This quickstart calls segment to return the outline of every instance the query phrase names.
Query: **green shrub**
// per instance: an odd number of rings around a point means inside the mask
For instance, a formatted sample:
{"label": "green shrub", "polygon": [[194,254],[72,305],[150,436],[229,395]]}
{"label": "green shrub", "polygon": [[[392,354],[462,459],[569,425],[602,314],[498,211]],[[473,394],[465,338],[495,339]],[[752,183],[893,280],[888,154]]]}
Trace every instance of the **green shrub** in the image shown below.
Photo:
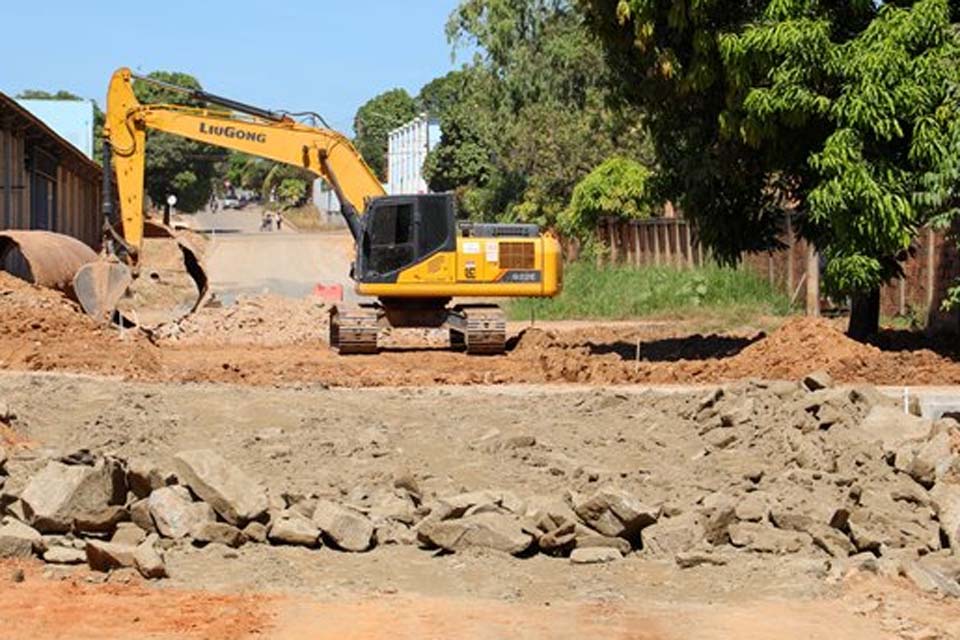
{"label": "green shrub", "polygon": [[562,233],[582,237],[591,236],[599,219],[603,217],[617,217],[629,219],[650,218],[655,208],[647,184],[651,174],[649,168],[631,159],[614,157],[605,161],[584,178],[575,188],[569,205],[558,217],[558,225]]}

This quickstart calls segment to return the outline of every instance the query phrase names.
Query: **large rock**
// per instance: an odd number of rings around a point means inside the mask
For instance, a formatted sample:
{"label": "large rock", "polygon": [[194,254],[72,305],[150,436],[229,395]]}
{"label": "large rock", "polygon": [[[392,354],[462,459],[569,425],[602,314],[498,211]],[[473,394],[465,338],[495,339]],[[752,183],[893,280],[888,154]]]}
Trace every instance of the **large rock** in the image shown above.
{"label": "large rock", "polygon": [[205,503],[192,501],[192,497],[187,489],[181,486],[172,486],[153,491],[148,499],[148,507],[154,523],[160,534],[166,537],[178,539],[187,537],[191,532],[206,522],[211,522],[215,520],[215,515],[211,507]]}
{"label": "large rock", "polygon": [[936,484],[930,493],[940,524],[940,528],[945,536],[954,555],[960,555],[960,484],[955,482],[941,481]]}
{"label": "large rock", "polygon": [[598,564],[607,563],[623,559],[623,556],[619,550],[612,548],[595,547],[589,548],[575,549],[570,556],[571,563],[576,564]]}
{"label": "large rock", "polygon": [[116,544],[122,544],[136,546],[143,542],[146,537],[146,532],[134,523],[126,522],[119,524],[110,541]]}
{"label": "large rock", "polygon": [[43,548],[43,540],[41,534],[34,529],[9,517],[0,528],[0,558],[28,558],[33,556],[35,552]]}
{"label": "large rock", "polygon": [[74,528],[76,532],[85,533],[110,534],[115,531],[118,524],[129,519],[129,513],[123,506],[117,505],[111,505],[95,511],[81,513],[75,516],[74,521]]}
{"label": "large rock", "polygon": [[168,474],[164,473],[158,466],[144,459],[135,458],[127,460],[127,480],[129,488],[138,498],[146,498],[153,491],[168,485]]}
{"label": "large rock", "polygon": [[42,557],[45,562],[49,564],[66,565],[75,565],[85,563],[87,557],[85,551],[71,547],[59,546],[52,546],[43,553]]}
{"label": "large rock", "polygon": [[148,579],[159,579],[168,576],[164,560],[156,549],[158,537],[156,534],[152,534],[142,543],[135,548],[133,555],[133,564],[142,576]]}
{"label": "large rock", "polygon": [[104,572],[123,567],[134,567],[134,553],[137,547],[93,540],[86,542],[85,552],[88,564],[92,570]]}
{"label": "large rock", "polygon": [[27,522],[43,533],[63,533],[70,530],[77,516],[100,511],[112,505],[123,505],[126,495],[126,484],[122,468],[115,460],[100,460],[95,466],[63,464],[59,462],[51,462],[31,479],[20,495],[24,516]]}
{"label": "large rock", "polygon": [[520,554],[529,549],[533,542],[533,536],[525,531],[519,519],[511,515],[487,512],[452,520],[427,522],[423,524],[418,531],[418,537],[427,544],[449,551],[460,551],[473,547],[492,549],[515,555]]}
{"label": "large rock", "polygon": [[266,537],[272,544],[297,546],[314,547],[319,546],[320,529],[310,520],[298,512],[290,510],[283,512],[272,521]]}
{"label": "large rock", "polygon": [[914,511],[910,506],[887,499],[877,499],[852,511],[847,524],[851,539],[859,551],[882,552],[883,549],[915,548],[933,551],[940,549],[939,529],[928,513]]}
{"label": "large rock", "polygon": [[860,427],[871,439],[880,441],[886,453],[896,453],[904,444],[925,440],[929,435],[933,424],[931,420],[907,414],[900,409],[888,406],[879,405],[873,407],[861,423]]}
{"label": "large rock", "polygon": [[493,489],[472,492],[445,497],[440,499],[440,508],[446,512],[445,518],[456,518],[477,513],[488,512],[508,512],[516,514],[523,514],[526,509],[526,504],[510,491]]}
{"label": "large rock", "polygon": [[606,487],[588,498],[575,504],[574,509],[583,522],[593,529],[607,536],[618,537],[639,542],[640,534],[643,529],[657,522],[660,511],[645,504],[633,496],[620,489],[613,487]]}
{"label": "large rock", "polygon": [[346,551],[361,552],[369,550],[373,542],[374,526],[364,515],[352,509],[338,505],[327,500],[319,500],[317,504],[312,518],[313,522],[323,533],[327,539],[337,547]]}
{"label": "large rock", "polygon": [[705,531],[701,525],[697,514],[691,512],[672,518],[662,518],[655,524],[643,530],[642,535],[642,546],[644,554],[653,557],[671,558],[682,552],[691,550],[704,539]]}
{"label": "large rock", "polygon": [[268,510],[268,500],[264,489],[236,467],[211,450],[196,450],[178,453],[174,458],[178,477],[185,484],[201,499],[211,505],[220,516],[229,523],[241,527],[263,515]]}
{"label": "large rock", "polygon": [[801,532],[783,530],[759,523],[744,522],[730,525],[729,530],[731,544],[738,547],[744,547],[756,552],[763,553],[783,554],[799,552],[806,547],[812,547],[813,543],[812,538],[807,534]]}
{"label": "large rock", "polygon": [[240,530],[230,524],[219,522],[208,521],[201,524],[196,528],[191,531],[190,535],[193,540],[201,543],[212,544],[219,544],[233,548],[238,548],[246,543],[246,538]]}
{"label": "large rock", "polygon": [[957,456],[953,451],[951,434],[945,431],[941,431],[917,449],[915,454],[906,469],[910,476],[919,483],[927,487],[932,487],[950,468]]}
{"label": "large rock", "polygon": [[131,504],[129,510],[132,523],[134,524],[146,533],[155,533],[157,529],[150,512],[149,499],[141,499]]}

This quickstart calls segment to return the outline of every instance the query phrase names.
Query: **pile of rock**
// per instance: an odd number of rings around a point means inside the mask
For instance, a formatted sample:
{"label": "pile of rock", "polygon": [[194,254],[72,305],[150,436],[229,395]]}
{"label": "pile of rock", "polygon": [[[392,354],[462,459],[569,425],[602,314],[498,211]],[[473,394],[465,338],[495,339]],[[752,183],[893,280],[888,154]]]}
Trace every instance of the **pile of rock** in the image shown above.
{"label": "pile of rock", "polygon": [[[416,545],[427,550],[454,553],[477,547],[525,558],[540,553],[581,563],[611,562],[629,555],[673,562],[683,568],[732,562],[746,555],[796,555],[820,559],[836,567],[869,565],[906,576],[944,593],[960,593],[960,425],[954,419],[929,420],[903,412],[903,407],[870,388],[835,388],[827,375],[815,374],[799,382],[743,382],[705,393],[645,396],[639,401],[643,433],[652,434],[648,448],[637,450],[644,467],[639,473],[606,476],[599,471],[570,476],[567,490],[553,495],[521,495],[506,489],[475,490],[451,495],[425,495],[415,476],[403,475],[330,495],[270,495],[260,483],[209,449],[177,453],[169,470],[141,461],[94,456],[84,452],[52,461],[0,493],[0,557],[38,555],[52,563],[86,563],[99,570],[133,566],[148,578],[165,576],[163,552],[178,540],[235,547],[253,543],[366,552],[380,545]],[[597,404],[609,411],[610,398],[597,396]],[[3,483],[5,455],[0,450],[0,479]],[[581,410],[594,410],[588,401]]]}
{"label": "pile of rock", "polygon": [[342,550],[365,551],[373,546],[374,527],[362,514],[332,502],[314,501],[310,515],[305,515],[304,503],[291,510],[271,503],[263,487],[211,450],[199,450],[177,453],[171,473],[142,461],[93,456],[85,451],[52,461],[30,477],[20,491],[0,493],[0,507],[4,513],[0,533],[0,558],[23,558],[38,556],[50,564],[88,564],[92,569],[104,571],[125,567],[135,568],[148,579],[167,576],[162,552],[175,540],[188,540],[197,545],[216,543],[236,548],[249,542],[320,546],[322,541]]}

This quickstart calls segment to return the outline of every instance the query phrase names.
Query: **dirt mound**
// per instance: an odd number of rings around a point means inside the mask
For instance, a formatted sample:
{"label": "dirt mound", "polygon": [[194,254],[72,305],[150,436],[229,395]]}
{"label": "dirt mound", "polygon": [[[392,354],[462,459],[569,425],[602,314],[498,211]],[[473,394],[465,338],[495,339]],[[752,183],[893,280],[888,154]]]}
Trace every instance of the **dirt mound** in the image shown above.
{"label": "dirt mound", "polygon": [[209,306],[178,322],[162,326],[156,333],[161,343],[174,344],[217,344],[273,346],[322,342],[326,340],[328,329],[328,307],[320,301],[309,299],[291,299],[273,295],[240,296],[232,306]]}
{"label": "dirt mound", "polygon": [[919,347],[927,343],[914,339],[909,349],[887,350],[849,340],[833,322],[794,318],[769,335],[748,331],[709,335],[689,334],[682,325],[642,324],[612,327],[528,328],[510,340],[508,355],[479,358],[449,351],[446,331],[403,329],[381,333],[381,355],[342,358],[327,348],[327,307],[318,300],[270,296],[240,297],[232,307],[208,307],[178,322],[165,325],[151,335],[156,347],[140,333],[99,327],[80,312],[77,306],[56,292],[38,288],[0,272],[0,369],[52,370],[119,375],[135,379],[241,383],[246,384],[317,383],[341,386],[428,386],[440,384],[563,383],[598,384],[690,384],[724,382],[746,378],[797,379],[814,370],[826,370],[838,382],[886,385],[960,384],[960,362]]}
{"label": "dirt mound", "polygon": [[60,370],[131,376],[149,375],[159,370],[158,352],[140,333],[100,327],[80,310],[79,306],[55,291],[34,286],[0,271],[0,346],[0,368],[40,371]]}
{"label": "dirt mound", "polygon": [[771,334],[749,346],[724,362],[724,375],[729,378],[763,377],[769,379],[786,379],[799,377],[803,371],[823,370],[834,371],[860,369],[883,355],[879,349],[850,339],[830,322],[822,319],[806,318],[797,318],[791,320]]}

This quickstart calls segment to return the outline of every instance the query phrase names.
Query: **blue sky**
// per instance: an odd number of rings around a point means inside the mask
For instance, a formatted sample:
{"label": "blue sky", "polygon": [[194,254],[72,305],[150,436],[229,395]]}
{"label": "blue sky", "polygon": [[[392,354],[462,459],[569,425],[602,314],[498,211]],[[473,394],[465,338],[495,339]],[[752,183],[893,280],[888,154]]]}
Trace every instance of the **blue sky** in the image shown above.
{"label": "blue sky", "polygon": [[0,42],[0,91],[12,96],[25,89],[68,90],[102,104],[110,74],[121,65],[145,72],[159,69],[181,71],[197,76],[206,90],[270,109],[309,110],[322,114],[333,127],[349,132],[356,108],[372,96],[398,86],[415,94],[423,84],[464,62],[462,54],[454,64],[443,26],[458,0],[338,0],[249,1],[166,0],[157,2],[51,0],[35,1],[11,1],[3,12],[4,35]]}

